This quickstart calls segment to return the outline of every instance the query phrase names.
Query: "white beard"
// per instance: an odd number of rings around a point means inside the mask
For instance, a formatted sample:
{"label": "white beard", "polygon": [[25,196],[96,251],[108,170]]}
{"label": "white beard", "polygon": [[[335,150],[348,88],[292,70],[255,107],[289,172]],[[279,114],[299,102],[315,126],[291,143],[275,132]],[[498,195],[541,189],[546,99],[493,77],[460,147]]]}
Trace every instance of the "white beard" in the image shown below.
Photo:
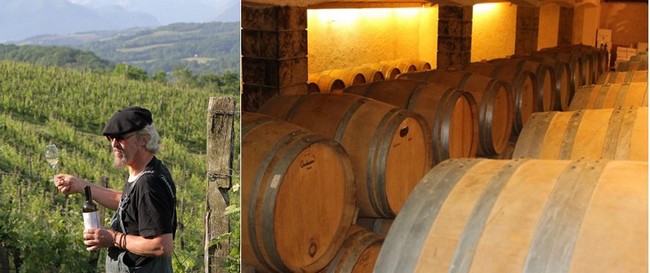
{"label": "white beard", "polygon": [[118,152],[118,154],[114,154],[114,166],[119,169],[127,166],[127,160],[123,152]]}

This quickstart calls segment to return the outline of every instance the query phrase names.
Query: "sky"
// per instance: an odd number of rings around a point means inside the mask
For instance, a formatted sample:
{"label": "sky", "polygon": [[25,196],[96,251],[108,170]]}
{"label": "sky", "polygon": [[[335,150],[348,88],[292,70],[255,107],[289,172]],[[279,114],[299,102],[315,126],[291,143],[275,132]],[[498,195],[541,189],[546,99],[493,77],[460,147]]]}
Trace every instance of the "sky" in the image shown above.
{"label": "sky", "polygon": [[15,42],[31,37],[43,35],[61,35],[89,31],[112,30],[121,30],[134,27],[156,27],[176,23],[233,22],[240,21],[241,9],[241,0],[0,0],[0,42]]}
{"label": "sky", "polygon": [[113,5],[117,5],[122,7],[129,11],[134,11],[152,14],[163,24],[179,22],[189,22],[194,19],[198,22],[211,21],[212,17],[217,18],[222,11],[230,7],[236,6],[240,6],[240,0],[67,0],[68,2],[84,6],[96,8],[104,7]]}

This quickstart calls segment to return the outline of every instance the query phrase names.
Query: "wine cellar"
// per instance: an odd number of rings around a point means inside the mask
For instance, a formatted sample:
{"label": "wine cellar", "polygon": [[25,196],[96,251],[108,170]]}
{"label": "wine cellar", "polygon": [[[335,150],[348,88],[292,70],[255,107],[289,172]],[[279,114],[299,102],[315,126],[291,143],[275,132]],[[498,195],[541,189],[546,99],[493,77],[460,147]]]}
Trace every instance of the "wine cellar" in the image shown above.
{"label": "wine cellar", "polygon": [[561,0],[555,1],[523,0],[500,2],[455,0],[443,1],[391,1],[251,0],[242,2],[242,154],[241,237],[242,272],[648,272],[648,8],[647,1]]}

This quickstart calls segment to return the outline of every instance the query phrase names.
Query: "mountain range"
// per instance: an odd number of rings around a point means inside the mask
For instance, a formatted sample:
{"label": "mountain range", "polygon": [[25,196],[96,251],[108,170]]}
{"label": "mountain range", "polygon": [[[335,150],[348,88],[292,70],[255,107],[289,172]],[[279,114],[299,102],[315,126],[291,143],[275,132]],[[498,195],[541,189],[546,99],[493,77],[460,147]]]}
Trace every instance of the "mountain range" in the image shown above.
{"label": "mountain range", "polygon": [[88,31],[117,30],[138,27],[154,27],[179,22],[234,22],[240,20],[240,0],[235,0],[0,0],[0,42],[14,42],[38,35],[59,34],[57,35]]}

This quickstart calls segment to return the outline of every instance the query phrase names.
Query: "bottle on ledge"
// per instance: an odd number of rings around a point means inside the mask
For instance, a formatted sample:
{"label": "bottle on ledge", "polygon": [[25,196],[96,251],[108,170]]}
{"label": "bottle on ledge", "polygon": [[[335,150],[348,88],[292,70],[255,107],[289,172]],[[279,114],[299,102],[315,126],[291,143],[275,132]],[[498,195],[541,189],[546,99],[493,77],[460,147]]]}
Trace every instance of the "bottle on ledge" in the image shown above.
{"label": "bottle on ledge", "polygon": [[82,212],[83,212],[84,226],[85,229],[96,228],[100,228],[100,224],[97,206],[92,199],[92,195],[90,186],[87,186],[84,188],[85,192],[85,197],[86,199],[83,205]]}

